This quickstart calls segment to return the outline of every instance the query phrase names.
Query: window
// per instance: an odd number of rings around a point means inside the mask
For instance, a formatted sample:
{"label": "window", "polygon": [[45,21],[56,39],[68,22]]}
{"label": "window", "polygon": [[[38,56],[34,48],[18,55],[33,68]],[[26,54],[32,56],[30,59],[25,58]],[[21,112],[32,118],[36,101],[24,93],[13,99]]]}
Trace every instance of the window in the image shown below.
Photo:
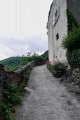
{"label": "window", "polygon": [[53,25],[55,25],[55,15],[53,18]]}
{"label": "window", "polygon": [[59,18],[60,14],[60,7],[58,7],[55,13],[55,16],[53,16],[53,24],[55,27],[55,25]]}
{"label": "window", "polygon": [[59,38],[59,34],[57,32],[56,36],[56,40],[60,39]]}

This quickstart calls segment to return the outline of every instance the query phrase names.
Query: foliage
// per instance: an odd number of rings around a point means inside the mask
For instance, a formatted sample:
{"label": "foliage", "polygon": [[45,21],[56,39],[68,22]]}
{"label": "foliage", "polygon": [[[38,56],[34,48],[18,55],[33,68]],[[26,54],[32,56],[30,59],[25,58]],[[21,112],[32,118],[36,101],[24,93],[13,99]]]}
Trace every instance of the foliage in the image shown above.
{"label": "foliage", "polygon": [[78,27],[79,26],[75,18],[72,13],[69,9],[66,10],[67,18],[67,22],[68,34],[72,31],[74,27]]}
{"label": "foliage", "polygon": [[35,53],[31,56],[28,56],[27,58],[27,62],[36,61],[40,62],[41,64],[44,60],[45,62],[48,58],[48,51],[45,52],[45,53],[39,56],[39,55]]}
{"label": "foliage", "polygon": [[66,49],[67,49],[66,55],[68,62],[72,68],[76,68],[79,67],[80,69],[80,26],[79,28],[75,28],[70,32],[66,38],[64,38],[64,40],[62,42],[62,47]]}
{"label": "foliage", "polygon": [[54,71],[55,73],[54,69],[54,65],[48,64],[47,67],[54,76]]}
{"label": "foliage", "polygon": [[66,66],[64,64],[57,62],[54,66],[54,72],[55,70],[54,75],[56,77],[62,77],[63,75],[66,71]]}
{"label": "foliage", "polygon": [[70,51],[80,48],[80,28],[74,28],[69,34],[66,38],[63,39],[62,43],[62,47],[69,50]]}
{"label": "foliage", "polygon": [[58,78],[58,77],[62,77],[65,72],[66,72],[66,66],[64,64],[57,62],[55,63],[57,64],[51,65],[47,65],[48,68],[54,76]]}
{"label": "foliage", "polygon": [[35,53],[32,55],[31,56],[31,52],[28,52],[27,56],[22,55],[21,57],[19,56],[15,57],[11,57],[3,60],[1,62],[0,60],[0,64],[3,64],[4,66],[6,71],[14,71],[18,69],[18,68],[22,68],[21,67],[29,62],[34,61],[39,61],[40,62],[48,60],[48,51],[45,52],[45,53],[39,56],[39,55]]}
{"label": "foliage", "polygon": [[0,112],[0,118],[2,118],[4,120],[12,120],[13,116],[12,115],[13,112],[15,112],[15,108],[14,107],[15,105],[20,103],[21,102],[21,98],[23,94],[25,91],[24,89],[26,85],[29,78],[30,73],[33,67],[33,66],[32,64],[24,74],[24,79],[18,84],[17,80],[20,80],[20,78],[14,78],[14,82],[12,79],[13,79],[11,75],[5,77],[4,83],[3,94],[3,99]]}
{"label": "foliage", "polygon": [[13,66],[18,65],[21,63],[21,57],[17,56],[18,57],[11,57],[0,61],[0,65],[1,64],[8,66],[12,66],[15,65]]}
{"label": "foliage", "polygon": [[44,54],[40,55],[43,57],[44,61],[48,60],[49,59],[48,56],[48,49]]}
{"label": "foliage", "polygon": [[12,114],[10,113],[15,112],[15,110],[13,106],[21,102],[21,100],[19,94],[17,90],[17,84],[12,83],[7,80],[4,81],[3,95],[3,99],[1,108],[0,113],[0,118],[1,116],[3,120],[11,120],[12,118]]}
{"label": "foliage", "polygon": [[16,65],[9,66],[5,65],[4,67],[5,71],[14,71],[18,69],[20,67]]}
{"label": "foliage", "polygon": [[26,64],[27,64],[27,56],[22,55],[21,60],[21,64],[20,65],[22,66]]}
{"label": "foliage", "polygon": [[80,48],[78,49],[76,49],[72,51],[67,50],[66,56],[67,56],[68,63],[70,64],[72,68],[78,68],[76,67],[80,68]]}
{"label": "foliage", "polygon": [[67,13],[68,23],[68,33],[67,37],[63,39],[62,43],[62,47],[67,50],[66,55],[68,62],[72,68],[78,68],[76,67],[80,68],[80,28],[76,20],[71,12],[67,9]]}
{"label": "foliage", "polygon": [[43,57],[36,54],[33,55],[29,57],[27,57],[28,62],[35,61],[39,61],[43,60]]}

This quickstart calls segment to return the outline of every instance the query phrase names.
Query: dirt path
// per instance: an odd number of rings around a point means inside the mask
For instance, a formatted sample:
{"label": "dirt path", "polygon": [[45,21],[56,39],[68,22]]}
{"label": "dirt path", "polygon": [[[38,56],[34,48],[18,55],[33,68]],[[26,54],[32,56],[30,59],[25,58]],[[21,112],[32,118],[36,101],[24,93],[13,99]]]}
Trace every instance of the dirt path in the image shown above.
{"label": "dirt path", "polygon": [[67,93],[66,87],[62,85],[58,82],[56,78],[55,79],[47,69],[45,65],[37,67],[34,67],[34,69],[32,71],[28,85],[26,88],[28,92],[27,91],[23,98],[22,104],[17,106],[15,115],[15,119],[13,120],[80,120],[80,105],[76,99],[68,92]]}

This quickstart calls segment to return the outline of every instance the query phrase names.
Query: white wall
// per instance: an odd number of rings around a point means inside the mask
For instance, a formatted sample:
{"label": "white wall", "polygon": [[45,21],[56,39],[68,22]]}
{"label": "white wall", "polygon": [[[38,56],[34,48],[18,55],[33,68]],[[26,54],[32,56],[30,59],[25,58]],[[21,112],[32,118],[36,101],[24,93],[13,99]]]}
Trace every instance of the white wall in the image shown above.
{"label": "white wall", "polygon": [[[61,45],[62,41],[62,40],[67,34],[67,18],[66,14],[67,4],[66,0],[54,0],[53,5],[51,9],[51,10],[48,23],[48,40],[49,54],[49,60],[53,63],[54,58],[55,60],[56,55],[59,61],[64,60],[62,61],[66,60],[65,54],[66,52],[66,50],[62,49]],[[56,8],[57,10],[58,6],[60,6],[60,15],[58,20],[55,26],[53,26],[53,16],[55,16]],[[59,34],[59,38],[60,39],[56,40],[56,36],[57,32]]]}

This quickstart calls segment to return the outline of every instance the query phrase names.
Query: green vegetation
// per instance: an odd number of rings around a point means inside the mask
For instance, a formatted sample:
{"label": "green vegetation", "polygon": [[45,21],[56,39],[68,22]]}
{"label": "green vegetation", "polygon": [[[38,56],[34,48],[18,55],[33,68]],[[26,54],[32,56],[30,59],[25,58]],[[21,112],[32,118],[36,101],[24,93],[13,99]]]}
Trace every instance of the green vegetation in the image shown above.
{"label": "green vegetation", "polygon": [[19,68],[20,63],[21,65],[22,57],[16,56],[18,57],[11,57],[0,61],[0,64],[3,64],[6,71],[14,71]]}
{"label": "green vegetation", "polygon": [[79,26],[75,18],[72,13],[69,9],[66,10],[67,18],[67,22],[68,34],[74,29],[72,28],[78,27],[79,27]]}
{"label": "green vegetation", "polygon": [[55,73],[54,69],[54,65],[48,64],[47,67],[52,74],[54,75],[54,71]]}
{"label": "green vegetation", "polygon": [[68,35],[67,37],[63,39],[62,43],[62,47],[69,50],[70,51],[80,48],[80,28],[74,28]]}
{"label": "green vegetation", "polygon": [[3,96],[3,100],[0,113],[0,117],[4,120],[11,120],[12,118],[12,112],[15,112],[14,105],[15,105],[21,102],[21,97],[20,99],[19,93],[17,89],[17,84],[11,83],[9,81],[5,80],[4,83]]}
{"label": "green vegetation", "polygon": [[[22,99],[23,94],[25,91],[24,89],[28,81],[29,77],[29,75],[33,67],[32,64],[28,69],[26,73],[24,75],[24,79],[23,79],[20,81],[19,82],[15,81],[17,79],[13,79],[12,81],[12,75],[6,76],[5,77],[3,91],[3,99],[0,111],[0,118],[4,120],[12,120],[13,118],[12,113],[16,112],[15,111],[14,105],[15,107],[15,105],[20,103],[21,101],[21,97]],[[30,52],[29,52],[27,56],[24,56],[24,54],[21,58],[20,56],[7,58],[7,59],[0,61],[0,64],[3,64],[5,68],[6,71],[16,71],[14,70],[18,69],[29,62],[34,61],[40,61],[38,62],[46,61],[48,58],[48,51],[45,52],[45,53],[40,56],[35,53],[32,56]],[[7,78],[10,77],[10,80]],[[20,79],[22,78],[17,78]]]}
{"label": "green vegetation", "polygon": [[54,76],[58,78],[63,76],[66,71],[66,66],[63,64],[58,62],[57,61],[55,65],[50,65],[52,64],[47,65],[47,67]]}
{"label": "green vegetation", "polygon": [[6,71],[14,71],[21,67],[29,62],[34,61],[41,61],[39,62],[48,60],[48,52],[47,50],[44,54],[40,55],[40,56],[35,53],[32,55],[31,56],[31,51],[30,53],[29,51],[27,56],[22,55],[22,57],[19,56],[15,57],[11,57],[4,60],[0,61],[0,64],[3,64],[5,68]]}
{"label": "green vegetation", "polygon": [[35,61],[41,61],[39,60],[43,61],[43,57],[38,55],[39,54],[34,53],[32,56],[28,56],[27,59],[28,62]]}
{"label": "green vegetation", "polygon": [[27,56],[27,60],[28,62],[35,61],[44,61],[48,60],[48,51],[45,52],[45,53],[39,56],[39,55],[35,53],[31,56],[29,55]]}
{"label": "green vegetation", "polygon": [[48,49],[44,54],[40,55],[43,57],[44,61],[48,60],[49,59],[48,56]]}
{"label": "green vegetation", "polygon": [[67,50],[66,56],[67,56],[68,63],[70,64],[71,68],[80,68],[80,48],[78,49],[76,49],[71,51]]}
{"label": "green vegetation", "polygon": [[72,13],[68,10],[67,11],[68,25],[68,35],[63,39],[62,43],[62,47],[67,50],[66,55],[69,65],[70,63],[71,68],[80,68],[80,28],[77,22]]}
{"label": "green vegetation", "polygon": [[0,64],[2,64],[8,66],[14,66],[12,65],[16,66],[20,64],[21,62],[21,57],[17,56],[18,57],[12,57],[5,59],[1,61],[0,60]]}
{"label": "green vegetation", "polygon": [[[21,97],[22,99],[23,93],[26,91],[24,89],[26,85],[29,78],[29,75],[33,67],[32,64],[28,69],[26,73],[24,75],[24,79],[20,81],[20,84],[19,82],[15,82],[15,79],[12,83],[11,81],[11,77],[10,76],[12,75],[9,76],[8,78],[6,75],[4,82],[3,94],[3,98],[2,105],[0,111],[0,118],[4,120],[12,120],[13,118],[12,113],[16,112],[15,111],[15,110],[14,106],[20,103],[21,101]],[[9,81],[9,77],[10,77],[10,79]]]}

